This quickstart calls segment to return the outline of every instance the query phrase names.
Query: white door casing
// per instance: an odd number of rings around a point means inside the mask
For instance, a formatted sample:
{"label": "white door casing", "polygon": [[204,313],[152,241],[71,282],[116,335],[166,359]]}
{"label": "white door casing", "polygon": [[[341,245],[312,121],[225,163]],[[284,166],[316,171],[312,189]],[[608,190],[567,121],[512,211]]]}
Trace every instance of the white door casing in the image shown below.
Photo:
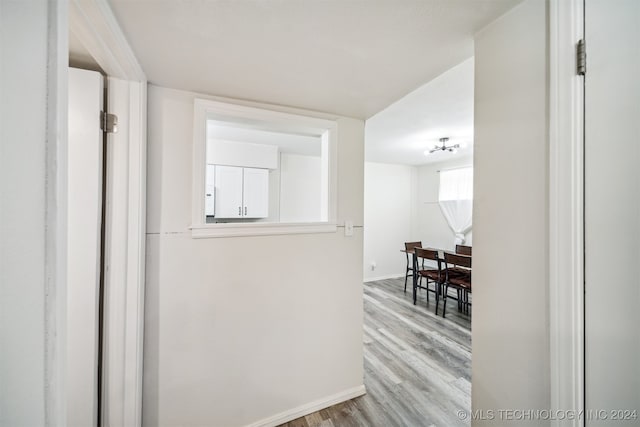
{"label": "white door casing", "polygon": [[103,424],[117,426],[140,426],[142,414],[142,366],[144,311],[146,191],[146,113],[147,83],[145,75],[119,26],[107,0],[70,0],[69,5],[69,30],[78,38],[107,75],[109,112],[118,115],[118,133],[108,135],[106,230],[105,241],[105,287],[108,291],[105,299],[104,378]]}
{"label": "white door casing", "polygon": [[[549,220],[549,305],[550,327],[550,406],[552,411],[573,411],[577,414],[584,409],[584,397],[583,282],[583,110],[584,101],[583,78],[576,71],[576,47],[579,40],[583,38],[583,0],[550,0],[549,5]],[[555,418],[551,420],[551,426],[583,426],[582,418],[576,417]]]}

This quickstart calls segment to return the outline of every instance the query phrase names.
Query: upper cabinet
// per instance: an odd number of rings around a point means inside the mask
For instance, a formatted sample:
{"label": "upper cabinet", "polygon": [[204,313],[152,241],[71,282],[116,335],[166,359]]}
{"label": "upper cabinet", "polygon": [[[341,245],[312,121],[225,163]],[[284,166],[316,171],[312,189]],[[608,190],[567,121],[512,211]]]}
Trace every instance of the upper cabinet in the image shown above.
{"label": "upper cabinet", "polygon": [[215,217],[223,219],[236,218],[252,219],[267,218],[269,214],[269,171],[264,169],[214,165],[215,185]]}
{"label": "upper cabinet", "polygon": [[271,169],[278,169],[278,162],[279,150],[278,146],[234,141],[227,141],[222,139],[210,138],[207,143],[207,164],[211,164],[254,168]]}

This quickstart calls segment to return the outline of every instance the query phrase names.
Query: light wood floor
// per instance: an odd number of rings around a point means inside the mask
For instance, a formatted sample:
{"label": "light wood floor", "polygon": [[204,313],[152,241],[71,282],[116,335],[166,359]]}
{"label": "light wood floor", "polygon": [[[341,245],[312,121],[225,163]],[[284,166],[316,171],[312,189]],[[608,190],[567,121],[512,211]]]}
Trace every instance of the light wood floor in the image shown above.
{"label": "light wood floor", "polygon": [[459,419],[458,411],[471,411],[471,316],[458,313],[456,300],[448,300],[446,320],[434,314],[435,302],[432,293],[430,303],[426,302],[425,291],[421,291],[416,307],[412,303],[411,291],[403,292],[404,278],[364,283],[364,359],[366,395],[331,407],[282,425],[288,427],[321,427],[366,426],[370,427],[405,426],[468,426],[470,421]]}

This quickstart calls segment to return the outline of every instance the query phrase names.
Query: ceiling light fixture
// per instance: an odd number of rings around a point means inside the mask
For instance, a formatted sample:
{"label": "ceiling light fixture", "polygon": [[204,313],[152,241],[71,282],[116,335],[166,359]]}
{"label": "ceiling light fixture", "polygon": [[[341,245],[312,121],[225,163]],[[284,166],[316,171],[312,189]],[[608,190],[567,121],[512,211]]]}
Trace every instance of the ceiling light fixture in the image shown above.
{"label": "ceiling light fixture", "polygon": [[427,156],[435,152],[442,151],[446,151],[454,153],[460,148],[460,144],[457,144],[449,146],[446,144],[449,140],[449,138],[448,137],[444,137],[439,139],[441,145],[435,145],[432,150],[427,150],[423,153]]}

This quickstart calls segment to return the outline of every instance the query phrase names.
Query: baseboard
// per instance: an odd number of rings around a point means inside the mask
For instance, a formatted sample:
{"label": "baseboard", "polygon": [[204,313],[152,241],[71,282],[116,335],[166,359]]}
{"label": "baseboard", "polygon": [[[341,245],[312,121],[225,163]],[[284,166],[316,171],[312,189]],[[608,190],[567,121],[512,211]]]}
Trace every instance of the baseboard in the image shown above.
{"label": "baseboard", "polygon": [[366,394],[365,386],[363,385],[343,391],[333,395],[329,396],[272,416],[247,425],[246,427],[274,427],[323,409],[328,407]]}
{"label": "baseboard", "polygon": [[406,274],[402,273],[400,274],[394,274],[382,276],[380,276],[372,278],[368,278],[364,280],[365,283],[374,281],[399,278],[404,278]]}

